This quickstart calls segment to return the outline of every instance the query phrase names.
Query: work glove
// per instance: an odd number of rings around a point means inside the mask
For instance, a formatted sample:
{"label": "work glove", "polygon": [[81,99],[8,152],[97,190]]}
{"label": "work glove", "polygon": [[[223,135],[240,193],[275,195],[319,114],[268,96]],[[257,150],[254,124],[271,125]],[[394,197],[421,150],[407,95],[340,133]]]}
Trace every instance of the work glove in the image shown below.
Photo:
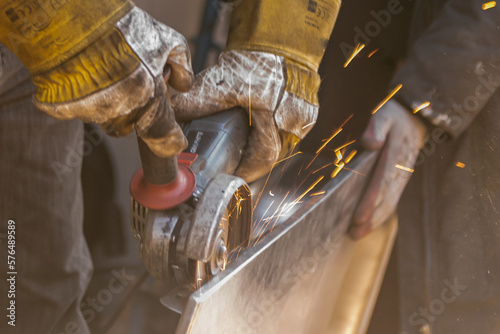
{"label": "work glove", "polygon": [[360,239],[385,222],[395,210],[403,191],[413,172],[414,165],[421,149],[425,143],[427,136],[427,128],[423,121],[397,102],[390,100],[377,112],[373,115],[366,130],[361,139],[361,145],[365,148],[372,151],[380,151],[378,159],[375,165],[366,189],[355,211],[349,233],[355,239]]}
{"label": "work glove", "polygon": [[[35,86],[34,105],[55,118],[65,120],[77,118],[87,122],[102,124],[105,131],[112,135],[121,136],[127,135],[135,128],[154,153],[162,157],[176,155],[187,146],[187,141],[177,123],[167,97],[169,85],[180,91],[187,91],[191,87],[194,76],[190,64],[190,54],[185,38],[174,30],[158,22],[127,0],[88,1],[84,0],[46,2],[42,5],[35,1],[27,3],[20,0],[0,0],[0,41],[12,50],[32,73]],[[165,67],[171,68],[171,75],[167,85],[163,79]]]}
{"label": "work glove", "polygon": [[[228,40],[227,51],[220,55],[218,64],[202,72],[196,77],[192,89],[187,93],[174,96],[172,101],[178,121],[185,121],[194,119],[238,106],[243,107],[249,114],[249,122],[252,128],[244,154],[235,174],[251,182],[266,174],[280,158],[312,129],[316,121],[318,112],[318,91],[320,84],[320,78],[317,72],[336,18],[340,6],[337,0],[325,0],[320,7],[309,6],[300,0],[249,0],[240,2],[233,12]],[[323,9],[321,18],[317,15]]]}

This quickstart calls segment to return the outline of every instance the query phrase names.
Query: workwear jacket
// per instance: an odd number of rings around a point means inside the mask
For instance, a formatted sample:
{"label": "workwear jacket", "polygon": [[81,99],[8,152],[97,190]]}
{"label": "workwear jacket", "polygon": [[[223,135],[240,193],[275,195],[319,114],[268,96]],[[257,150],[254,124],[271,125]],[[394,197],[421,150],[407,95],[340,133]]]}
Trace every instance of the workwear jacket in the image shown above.
{"label": "workwear jacket", "polygon": [[401,303],[401,324],[403,333],[500,333],[500,101],[500,9],[474,0],[433,1],[420,1],[415,4],[411,46],[406,59],[394,76],[392,85],[402,83],[404,88],[397,98],[412,110],[427,101],[431,106],[418,112],[429,126],[430,137],[417,162],[416,170],[400,203],[400,236],[398,249]]}

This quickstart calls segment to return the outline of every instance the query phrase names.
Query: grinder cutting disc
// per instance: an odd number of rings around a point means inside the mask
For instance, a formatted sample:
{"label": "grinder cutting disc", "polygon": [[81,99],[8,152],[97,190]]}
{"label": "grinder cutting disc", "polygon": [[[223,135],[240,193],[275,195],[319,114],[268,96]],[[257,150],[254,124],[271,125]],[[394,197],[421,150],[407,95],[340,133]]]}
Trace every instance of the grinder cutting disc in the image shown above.
{"label": "grinder cutting disc", "polygon": [[186,241],[184,254],[189,258],[197,261],[195,271],[195,282],[199,284],[204,282],[224,269],[228,261],[233,256],[240,250],[248,245],[251,233],[252,207],[251,195],[248,185],[240,178],[230,175],[220,174],[210,182],[196,208]]}

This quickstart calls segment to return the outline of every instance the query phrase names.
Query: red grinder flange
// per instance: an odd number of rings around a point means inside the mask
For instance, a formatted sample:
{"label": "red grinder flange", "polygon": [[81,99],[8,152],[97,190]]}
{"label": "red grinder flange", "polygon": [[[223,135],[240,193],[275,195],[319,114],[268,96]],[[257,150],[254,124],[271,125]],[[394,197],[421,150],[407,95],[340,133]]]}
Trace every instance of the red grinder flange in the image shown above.
{"label": "red grinder flange", "polygon": [[152,153],[143,141],[139,139],[139,146],[143,168],[137,171],[130,183],[130,192],[133,198],[142,205],[148,208],[156,210],[165,210],[173,208],[184,202],[191,197],[196,187],[196,177],[190,167],[197,157],[197,154],[181,153],[179,156],[179,163],[177,157],[165,158],[159,158]]}

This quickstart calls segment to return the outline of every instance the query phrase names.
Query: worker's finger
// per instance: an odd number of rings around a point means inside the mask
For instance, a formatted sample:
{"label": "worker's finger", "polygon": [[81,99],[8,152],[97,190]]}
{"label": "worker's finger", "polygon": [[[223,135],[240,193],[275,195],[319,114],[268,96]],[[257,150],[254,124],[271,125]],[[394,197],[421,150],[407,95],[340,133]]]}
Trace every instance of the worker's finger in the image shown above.
{"label": "worker's finger", "polygon": [[181,92],[188,92],[191,88],[193,84],[194,80],[194,75],[191,64],[191,57],[189,48],[187,43],[184,37],[176,32],[178,39],[184,41],[176,47],[172,49],[167,59],[167,65],[171,70],[171,75],[168,81],[168,84],[178,91]]}
{"label": "worker's finger", "polygon": [[266,113],[263,117],[263,113],[259,113],[257,117],[252,117],[252,128],[244,154],[235,174],[249,183],[265,175],[271,170],[273,165],[278,159],[281,148],[281,141],[280,136],[274,124],[274,119],[271,114]]}

